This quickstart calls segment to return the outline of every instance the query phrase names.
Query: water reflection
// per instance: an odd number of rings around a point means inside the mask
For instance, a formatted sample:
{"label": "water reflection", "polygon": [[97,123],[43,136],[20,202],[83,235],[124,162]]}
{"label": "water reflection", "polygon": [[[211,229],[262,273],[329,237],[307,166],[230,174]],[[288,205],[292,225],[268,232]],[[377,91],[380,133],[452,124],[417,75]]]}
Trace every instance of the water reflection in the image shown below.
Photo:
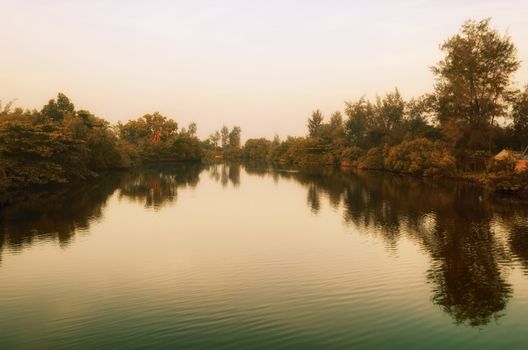
{"label": "water reflection", "polygon": [[299,171],[283,168],[271,168],[258,164],[215,164],[203,165],[190,163],[176,166],[151,167],[128,173],[109,174],[92,183],[59,192],[35,195],[23,203],[3,209],[0,214],[0,260],[3,249],[18,250],[40,239],[56,240],[65,247],[73,235],[89,228],[90,223],[103,215],[107,199],[116,191],[118,196],[156,210],[176,201],[179,188],[198,186],[202,172],[221,186],[241,186],[241,168],[250,176],[270,177],[276,182],[283,180],[294,181],[306,188],[306,200],[309,210],[317,214],[326,203],[341,213],[344,222],[384,242],[388,249],[395,250],[403,236],[417,242],[432,260],[426,276],[432,288],[431,301],[452,317],[456,323],[482,326],[501,316],[513,292],[512,286],[506,282],[506,277],[514,262],[519,261],[528,276],[528,207],[512,199],[492,196],[473,186],[462,183],[397,176],[385,173],[344,171],[332,169],[305,169]]}
{"label": "water reflection", "polygon": [[238,187],[240,184],[240,178],[241,164],[237,162],[226,164],[228,163],[217,163],[209,164],[204,166],[204,170],[208,172],[211,179],[225,187],[230,183],[235,187]]}
{"label": "water reflection", "polygon": [[11,250],[20,250],[38,240],[57,240],[63,248],[67,246],[74,233],[88,229],[91,222],[100,218],[108,198],[119,186],[123,178],[122,174],[116,173],[103,176],[93,183],[78,185],[72,188],[56,189],[52,192],[44,192],[31,195],[23,201],[2,209],[0,213],[0,260],[2,251],[6,246]]}
{"label": "water reflection", "polygon": [[[462,323],[474,326],[482,326],[501,316],[512,293],[512,287],[507,284],[504,277],[512,261],[521,260],[526,268],[528,260],[528,227],[526,223],[528,208],[512,199],[491,197],[478,188],[467,184],[425,179],[417,179],[381,173],[348,172],[327,170],[323,175],[314,172],[280,173],[282,177],[293,178],[307,186],[308,207],[316,213],[321,205],[321,197],[326,196],[333,207],[343,203],[344,220],[373,235],[379,235],[391,249],[395,249],[401,236],[405,235],[418,242],[430,255],[432,263],[427,276],[433,287],[432,301],[453,317],[456,323]],[[509,237],[505,240],[500,239],[504,233]]]}
{"label": "water reflection", "polygon": [[176,201],[177,196],[177,189],[180,187],[188,187],[195,188],[199,181],[199,175],[202,169],[201,165],[197,163],[185,163],[177,165],[153,166],[140,169],[131,173],[120,188],[119,196],[127,198],[142,204],[148,208],[160,209],[163,205]]}

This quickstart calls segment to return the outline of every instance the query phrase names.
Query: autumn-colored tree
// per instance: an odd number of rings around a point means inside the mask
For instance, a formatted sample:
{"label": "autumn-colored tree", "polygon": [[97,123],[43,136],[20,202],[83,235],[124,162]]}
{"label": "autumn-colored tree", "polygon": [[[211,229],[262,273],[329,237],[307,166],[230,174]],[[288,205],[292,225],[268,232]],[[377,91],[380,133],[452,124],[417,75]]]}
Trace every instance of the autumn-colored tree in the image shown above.
{"label": "autumn-colored tree", "polygon": [[170,158],[170,148],[177,134],[178,126],[175,121],[164,116],[157,112],[151,114],[147,114],[135,120],[131,120],[124,124],[118,124],[118,129],[120,137],[127,142],[137,147],[142,158],[153,160]]}
{"label": "autumn-colored tree", "polygon": [[485,149],[490,148],[490,131],[497,118],[505,116],[509,102],[514,97],[514,91],[512,87],[512,74],[518,69],[520,64],[516,54],[516,49],[509,36],[500,34],[490,27],[490,18],[479,21],[467,21],[462,25],[460,33],[453,36],[443,43],[440,48],[445,54],[445,58],[436,64],[432,69],[436,79],[435,89],[438,119],[449,141],[459,147],[474,149]]}

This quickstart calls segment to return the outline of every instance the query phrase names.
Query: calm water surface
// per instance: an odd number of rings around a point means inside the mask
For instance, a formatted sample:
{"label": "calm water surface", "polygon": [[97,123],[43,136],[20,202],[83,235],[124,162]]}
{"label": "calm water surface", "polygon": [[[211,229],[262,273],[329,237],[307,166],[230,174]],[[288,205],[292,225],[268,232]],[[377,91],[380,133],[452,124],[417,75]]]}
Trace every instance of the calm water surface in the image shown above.
{"label": "calm water surface", "polygon": [[446,181],[416,179],[374,172],[298,171],[237,164],[204,166],[188,164],[103,176],[96,182],[68,190],[44,193],[0,211],[0,349],[122,349],[363,349],[528,349],[528,204],[509,199],[491,196],[472,186]]}

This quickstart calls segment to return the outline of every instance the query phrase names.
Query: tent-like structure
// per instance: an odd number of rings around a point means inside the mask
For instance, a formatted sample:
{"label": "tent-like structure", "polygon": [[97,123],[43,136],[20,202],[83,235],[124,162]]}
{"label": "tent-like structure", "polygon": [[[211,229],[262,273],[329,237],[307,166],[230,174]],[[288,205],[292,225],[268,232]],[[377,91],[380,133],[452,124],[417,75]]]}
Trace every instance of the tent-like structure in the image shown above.
{"label": "tent-like structure", "polygon": [[516,163],[515,170],[516,172],[520,172],[528,170],[528,145],[523,152],[516,152],[508,149],[504,149],[496,155],[494,157],[495,160],[501,160],[512,159]]}

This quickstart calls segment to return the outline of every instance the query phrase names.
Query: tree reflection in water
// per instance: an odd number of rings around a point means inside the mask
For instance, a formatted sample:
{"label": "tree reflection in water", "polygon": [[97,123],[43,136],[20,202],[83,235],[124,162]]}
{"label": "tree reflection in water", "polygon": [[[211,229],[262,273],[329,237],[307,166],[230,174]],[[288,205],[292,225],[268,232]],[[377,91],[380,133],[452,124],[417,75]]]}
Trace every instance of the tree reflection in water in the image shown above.
{"label": "tree reflection in water", "polygon": [[[417,242],[431,258],[432,262],[426,276],[432,287],[432,301],[452,317],[456,323],[481,326],[500,316],[512,294],[512,288],[505,280],[505,273],[512,261],[519,261],[524,267],[524,273],[528,275],[528,207],[511,199],[488,195],[484,191],[469,184],[429,179],[418,179],[374,172],[341,171],[329,168],[294,171],[257,164],[244,164],[244,170],[249,176],[272,177],[277,183],[282,179],[294,180],[307,188],[307,207],[316,215],[325,203],[323,196],[332,208],[341,210],[345,223],[356,226],[362,232],[380,237],[390,249],[395,249],[400,239],[405,237]],[[22,203],[0,210],[0,260],[2,249],[20,250],[38,240],[56,240],[65,247],[75,233],[88,229],[91,222],[101,217],[108,198],[117,190],[119,197],[126,198],[156,210],[177,199],[178,188],[197,186],[202,170],[216,182],[225,187],[230,183],[235,187],[240,186],[241,164],[202,164],[188,163],[175,166],[153,166],[132,172],[108,174],[91,183],[59,191],[35,194]]]}
{"label": "tree reflection in water", "polygon": [[32,194],[24,201],[2,209],[0,213],[0,263],[3,249],[20,250],[38,240],[57,240],[63,248],[75,234],[87,230],[92,222],[101,217],[108,198],[117,190],[120,198],[124,197],[142,204],[146,207],[158,209],[167,203],[174,202],[177,196],[177,188],[182,187],[196,187],[202,167],[199,163],[188,163],[184,164],[145,167],[132,172],[121,172],[105,174],[91,182]]}
{"label": "tree reflection in water", "polygon": [[242,168],[241,164],[237,162],[232,162],[228,163],[222,162],[224,163],[214,163],[204,166],[204,170],[205,170],[209,173],[209,177],[216,182],[221,184],[223,187],[227,187],[230,182],[234,187],[238,187],[240,184],[240,173]]}
{"label": "tree reflection in water", "polygon": [[[429,254],[433,262],[426,275],[433,287],[432,301],[453,317],[456,323],[481,326],[500,316],[512,294],[512,288],[503,277],[509,265],[501,263],[520,259],[526,268],[528,264],[528,208],[512,199],[488,195],[481,189],[469,184],[434,179],[418,179],[383,173],[371,172],[337,171],[327,169],[321,172],[280,173],[282,177],[293,178],[307,186],[309,208],[316,213],[321,207],[321,196],[327,196],[332,207],[342,203],[345,221],[358,227],[362,231],[381,236],[391,248],[395,248],[402,235],[418,242]],[[508,240],[500,240],[500,232],[506,232]]]}
{"label": "tree reflection in water", "polygon": [[0,213],[0,260],[2,251],[6,246],[12,250],[20,250],[38,240],[57,240],[62,247],[66,247],[76,232],[87,230],[91,222],[101,217],[108,198],[119,186],[123,179],[123,174],[119,173],[103,175],[98,180],[88,184],[81,184],[74,187],[55,189],[45,192],[40,192],[29,196],[23,201],[2,209]]}
{"label": "tree reflection in water", "polygon": [[188,187],[195,188],[199,181],[199,177],[202,167],[199,163],[183,163],[175,165],[153,166],[140,169],[132,173],[120,189],[119,196],[128,198],[140,203],[144,203],[144,207],[157,209],[161,208],[164,204],[174,202],[177,197],[177,189],[180,187]]}

